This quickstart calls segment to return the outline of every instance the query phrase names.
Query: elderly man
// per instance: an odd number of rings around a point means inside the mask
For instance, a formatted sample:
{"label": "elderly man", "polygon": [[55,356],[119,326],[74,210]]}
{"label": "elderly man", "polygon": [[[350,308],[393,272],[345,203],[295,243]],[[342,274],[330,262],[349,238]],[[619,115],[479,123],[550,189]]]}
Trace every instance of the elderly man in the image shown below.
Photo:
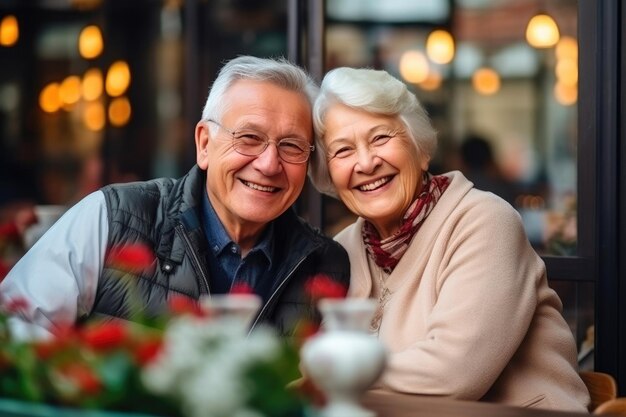
{"label": "elderly man", "polygon": [[[238,57],[227,63],[220,72],[212,87],[195,134],[197,164],[181,179],[162,178],[149,181],[108,186],[88,196],[69,210],[16,265],[0,285],[0,294],[5,301],[25,299],[25,303],[11,324],[16,332],[33,336],[54,333],[55,327],[96,316],[129,318],[138,304],[144,315],[155,315],[166,311],[167,301],[177,294],[195,300],[205,294],[227,293],[236,285],[244,285],[262,298],[263,304],[254,323],[269,322],[283,335],[289,335],[299,318],[316,318],[312,301],[305,291],[306,280],[320,273],[343,285],[349,281],[349,264],[345,250],[298,218],[291,207],[301,192],[307,176],[307,161],[314,150],[311,105],[317,93],[317,86],[300,68],[283,60]],[[131,246],[148,247],[155,258],[139,270],[121,271],[115,261],[117,249]]]}

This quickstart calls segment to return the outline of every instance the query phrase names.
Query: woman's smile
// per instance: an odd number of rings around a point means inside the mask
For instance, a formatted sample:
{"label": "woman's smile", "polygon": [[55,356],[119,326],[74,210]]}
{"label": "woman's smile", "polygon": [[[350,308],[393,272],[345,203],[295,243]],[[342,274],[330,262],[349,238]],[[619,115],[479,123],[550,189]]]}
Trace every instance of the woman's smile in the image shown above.
{"label": "woman's smile", "polygon": [[393,179],[393,176],[387,176],[375,180],[371,182],[360,185],[356,187],[359,190],[365,192],[372,191],[378,189],[388,183]]}

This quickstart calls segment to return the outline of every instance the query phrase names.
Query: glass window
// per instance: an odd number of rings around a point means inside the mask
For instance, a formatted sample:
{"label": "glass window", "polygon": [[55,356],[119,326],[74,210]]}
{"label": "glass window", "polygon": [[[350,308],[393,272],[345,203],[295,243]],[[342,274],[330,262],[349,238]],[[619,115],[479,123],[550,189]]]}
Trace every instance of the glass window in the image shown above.
{"label": "glass window", "polygon": [[121,1],[85,0],[63,1],[51,0],[40,2],[3,2],[0,6],[0,155],[0,219],[11,215],[14,206],[25,204],[71,204],[104,184],[165,176],[177,177],[185,173],[195,161],[194,131],[211,83],[223,62],[238,55],[277,56],[286,55],[287,36],[286,1],[261,2],[242,0],[228,2],[167,0],[145,0]]}
{"label": "glass window", "polygon": [[[366,66],[385,70],[405,81],[427,109],[439,134],[439,148],[430,170],[437,173],[460,169],[479,188],[499,194],[519,211],[533,246],[541,255],[575,255],[577,239],[576,211],[577,171],[577,79],[578,73],[577,48],[577,0],[563,0],[538,3],[533,0],[459,0],[449,9],[446,1],[415,2],[410,6],[404,2],[377,3],[356,11],[346,6],[349,1],[328,1],[326,45],[327,51],[326,70],[339,66]],[[325,232],[334,234],[354,218],[339,202],[324,197]],[[528,24],[538,15],[543,15],[556,31],[556,37],[542,46],[531,35],[538,31]]]}

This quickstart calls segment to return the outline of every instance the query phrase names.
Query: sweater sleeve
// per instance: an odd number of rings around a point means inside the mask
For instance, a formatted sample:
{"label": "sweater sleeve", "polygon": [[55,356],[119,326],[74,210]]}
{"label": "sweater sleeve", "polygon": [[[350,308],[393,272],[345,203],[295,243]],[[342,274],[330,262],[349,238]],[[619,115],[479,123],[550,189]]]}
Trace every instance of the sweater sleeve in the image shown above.
{"label": "sweater sleeve", "polygon": [[449,217],[436,238],[429,262],[439,263],[426,269],[427,276],[416,278],[422,284],[428,280],[432,283],[432,305],[422,310],[426,312],[422,318],[423,333],[411,344],[390,354],[388,368],[382,382],[390,389],[410,393],[448,396],[468,400],[477,400],[484,396],[507,365],[524,339],[537,307],[537,284],[545,275],[545,265],[528,243],[519,214],[511,207],[498,199],[487,198]]}
{"label": "sweater sleeve", "polygon": [[93,305],[99,276],[101,272],[108,236],[108,219],[103,192],[97,191],[86,197],[66,212],[34,245],[16,264],[0,284],[0,299],[5,306],[18,301],[23,305],[10,320],[11,332],[20,339],[48,338],[58,324],[74,324],[77,319],[90,313]]}

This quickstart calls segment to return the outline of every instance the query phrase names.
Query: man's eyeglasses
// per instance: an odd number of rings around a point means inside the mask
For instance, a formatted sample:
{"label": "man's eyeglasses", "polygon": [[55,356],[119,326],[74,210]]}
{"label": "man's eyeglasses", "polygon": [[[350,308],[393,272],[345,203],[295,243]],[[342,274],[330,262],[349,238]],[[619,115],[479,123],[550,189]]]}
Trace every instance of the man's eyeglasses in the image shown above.
{"label": "man's eyeglasses", "polygon": [[279,157],[285,162],[297,164],[303,163],[307,161],[311,153],[315,150],[315,146],[309,144],[307,140],[296,138],[284,138],[278,141],[270,141],[266,134],[250,129],[244,129],[237,131],[231,131],[216,121],[208,119],[208,122],[214,123],[232,136],[233,149],[241,155],[250,156],[257,156],[263,153],[267,148],[270,142],[274,142],[277,147]]}

